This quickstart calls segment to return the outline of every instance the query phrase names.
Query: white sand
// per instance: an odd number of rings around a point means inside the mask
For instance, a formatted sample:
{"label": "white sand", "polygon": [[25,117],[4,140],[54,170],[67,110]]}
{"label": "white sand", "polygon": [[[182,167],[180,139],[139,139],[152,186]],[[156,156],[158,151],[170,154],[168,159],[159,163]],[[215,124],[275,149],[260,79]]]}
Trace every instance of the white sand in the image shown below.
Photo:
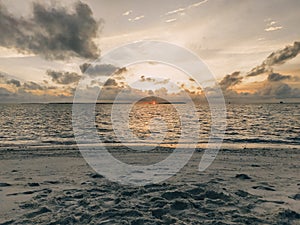
{"label": "white sand", "polygon": [[[181,172],[164,183],[142,187],[130,187],[111,182],[95,173],[86,163],[77,150],[56,151],[49,149],[35,151],[0,151],[0,224],[11,224],[175,224],[300,224],[300,149],[286,149],[260,150],[250,149],[229,151],[225,149],[221,151],[212,165],[204,172],[198,172],[197,167],[202,153],[195,153],[188,165],[183,168]],[[157,152],[151,156],[149,153],[139,153],[139,159],[146,159],[164,156],[168,153]],[[138,155],[131,153],[116,154],[125,161],[136,161]]]}

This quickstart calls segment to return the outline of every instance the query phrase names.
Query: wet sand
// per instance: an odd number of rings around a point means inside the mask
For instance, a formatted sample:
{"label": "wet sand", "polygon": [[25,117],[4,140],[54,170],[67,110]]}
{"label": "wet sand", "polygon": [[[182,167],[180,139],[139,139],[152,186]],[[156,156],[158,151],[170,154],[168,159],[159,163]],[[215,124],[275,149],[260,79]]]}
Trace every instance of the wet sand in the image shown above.
{"label": "wet sand", "polygon": [[[221,150],[212,165],[204,173],[197,170],[202,151],[196,152],[188,164],[175,176],[159,184],[152,184],[141,187],[127,186],[112,182],[95,172],[85,161],[76,149],[57,150],[53,149],[35,150],[0,150],[0,224],[300,224],[300,149],[287,149],[255,149]],[[164,151],[157,151],[153,153],[135,153],[114,151],[115,156],[127,162],[134,162],[137,158],[146,160],[150,157],[155,158],[165,157],[168,153]]]}

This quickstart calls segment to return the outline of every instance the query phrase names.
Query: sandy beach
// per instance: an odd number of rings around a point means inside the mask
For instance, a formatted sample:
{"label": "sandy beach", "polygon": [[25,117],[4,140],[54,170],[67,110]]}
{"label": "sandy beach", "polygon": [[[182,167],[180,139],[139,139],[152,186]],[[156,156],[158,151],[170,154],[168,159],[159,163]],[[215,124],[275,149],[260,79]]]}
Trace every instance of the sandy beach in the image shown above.
{"label": "sandy beach", "polygon": [[[213,164],[204,172],[197,171],[197,167],[202,154],[201,150],[197,151],[189,162],[177,175],[162,183],[146,185],[142,187],[126,186],[112,182],[92,170],[82,157],[77,149],[69,149],[61,150],[50,149],[30,150],[2,150],[0,154],[0,209],[0,224],[300,224],[300,187],[299,166],[300,154],[298,148],[278,149],[251,149],[221,150]],[[126,152],[115,154],[120,159],[127,162],[134,162],[137,157],[147,159],[151,154],[151,158],[165,156],[168,152],[159,150],[154,153],[139,153]]]}
{"label": "sandy beach", "polygon": [[0,0],[0,225],[82,225],[86,224],[127,225],[245,225],[300,225],[300,28],[300,0],[276,0],[270,1],[248,0],[238,1],[218,0],[122,1],[88,0]]}

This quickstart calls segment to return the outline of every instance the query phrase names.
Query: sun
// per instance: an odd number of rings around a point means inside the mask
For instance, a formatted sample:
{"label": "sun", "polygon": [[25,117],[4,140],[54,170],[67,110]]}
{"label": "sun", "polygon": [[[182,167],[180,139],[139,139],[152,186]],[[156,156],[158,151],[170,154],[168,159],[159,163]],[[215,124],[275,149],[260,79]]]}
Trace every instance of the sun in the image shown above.
{"label": "sun", "polygon": [[151,103],[152,105],[156,105],[157,104],[156,101],[152,101]]}

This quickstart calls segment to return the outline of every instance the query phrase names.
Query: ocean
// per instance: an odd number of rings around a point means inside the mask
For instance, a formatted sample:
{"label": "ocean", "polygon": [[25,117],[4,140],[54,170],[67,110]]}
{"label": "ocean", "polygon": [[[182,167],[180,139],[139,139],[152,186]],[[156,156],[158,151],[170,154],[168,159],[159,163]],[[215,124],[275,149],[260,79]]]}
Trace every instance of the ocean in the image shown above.
{"label": "ocean", "polygon": [[[224,145],[230,146],[231,148],[264,147],[272,146],[273,147],[299,147],[300,141],[300,104],[229,104],[226,106],[227,114],[227,127],[223,141]],[[66,146],[76,145],[72,124],[72,104],[0,104],[0,148],[16,148]],[[148,144],[167,146],[175,147],[182,133],[180,119],[176,110],[172,104],[136,104],[132,109],[129,115],[128,127],[139,140],[146,140]],[[112,104],[96,104],[95,125],[99,139],[103,144],[118,145],[125,143],[134,145],[137,140],[128,138],[124,139],[118,137],[127,135],[122,133],[122,129],[118,129],[118,134],[116,134],[111,118]],[[199,137],[192,136],[194,140],[198,138],[199,148],[207,143],[210,134],[211,122],[210,111],[207,104],[197,105],[197,121],[193,122],[199,125]],[[175,106],[182,109],[188,115],[190,111],[189,104],[178,104]],[[117,111],[120,112],[125,105],[120,104]],[[161,118],[153,124],[150,123],[156,118]],[[122,123],[123,117],[117,115],[117,117]],[[159,143],[156,137],[160,137]],[[190,140],[184,140],[186,143]]]}
{"label": "ocean", "polygon": [[[199,170],[199,165],[210,159],[210,154],[204,155],[204,146],[210,136],[211,122],[209,106],[204,104],[196,107],[196,118],[191,115],[192,109],[190,104],[136,104],[127,115],[127,104],[116,104],[113,108],[111,104],[97,104],[95,118],[90,118],[84,110],[75,119],[79,125],[75,130],[72,124],[72,104],[2,104],[0,110],[0,179],[0,224],[299,224],[300,213],[299,194],[300,127],[299,104],[227,104],[227,125],[222,149],[205,170]],[[97,139],[107,146],[108,154],[97,154],[92,150],[104,149],[88,145],[87,148],[75,145],[79,135],[89,145],[88,133],[95,130]],[[178,148],[184,152],[172,154],[179,140],[185,144],[198,140],[198,149]],[[183,129],[181,118],[189,118],[187,126]],[[90,105],[78,103],[79,109],[85,109]],[[198,136],[195,136],[194,124],[199,125]],[[129,151],[123,145],[137,148]],[[149,148],[157,145],[158,139],[160,148]],[[185,132],[187,139],[180,140]]]}

